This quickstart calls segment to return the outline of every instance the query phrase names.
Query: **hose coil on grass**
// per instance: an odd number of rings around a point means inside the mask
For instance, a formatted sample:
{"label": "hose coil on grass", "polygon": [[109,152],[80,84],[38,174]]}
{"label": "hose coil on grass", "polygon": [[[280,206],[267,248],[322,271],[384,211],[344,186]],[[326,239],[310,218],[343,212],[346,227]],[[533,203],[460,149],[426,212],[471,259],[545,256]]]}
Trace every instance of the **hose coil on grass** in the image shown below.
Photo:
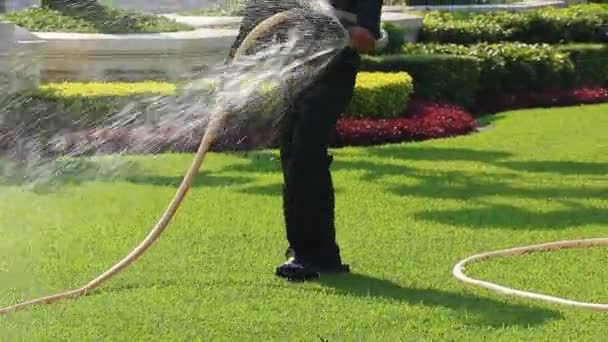
{"label": "hose coil on grass", "polygon": [[562,249],[585,248],[603,246],[608,246],[608,238],[593,238],[589,239],[567,240],[506,249],[477,254],[464,259],[456,264],[452,271],[453,276],[457,279],[467,284],[483,288],[505,295],[533,299],[545,302],[600,311],[608,311],[608,303],[604,304],[576,301],[568,299],[515,289],[499,285],[494,283],[473,278],[464,273],[466,266],[474,262],[491,259],[496,257],[517,256],[537,252],[557,251]]}

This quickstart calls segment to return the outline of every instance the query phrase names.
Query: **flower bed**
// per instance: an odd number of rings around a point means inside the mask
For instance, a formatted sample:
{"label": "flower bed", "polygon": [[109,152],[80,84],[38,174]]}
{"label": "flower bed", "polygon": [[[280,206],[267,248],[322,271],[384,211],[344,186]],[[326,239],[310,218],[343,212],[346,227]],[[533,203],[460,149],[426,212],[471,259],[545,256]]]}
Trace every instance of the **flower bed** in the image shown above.
{"label": "flower bed", "polygon": [[343,118],[338,121],[332,140],[332,146],[372,145],[439,138],[471,133],[476,130],[476,122],[472,115],[459,106],[421,101],[413,101],[402,116],[397,118],[369,119],[361,119]]}
{"label": "flower bed", "polygon": [[582,88],[560,89],[549,89],[538,91],[528,91],[510,94],[506,94],[484,99],[480,99],[473,109],[476,114],[489,114],[509,110],[532,108],[553,107],[603,103],[608,101],[608,87],[580,87]]}

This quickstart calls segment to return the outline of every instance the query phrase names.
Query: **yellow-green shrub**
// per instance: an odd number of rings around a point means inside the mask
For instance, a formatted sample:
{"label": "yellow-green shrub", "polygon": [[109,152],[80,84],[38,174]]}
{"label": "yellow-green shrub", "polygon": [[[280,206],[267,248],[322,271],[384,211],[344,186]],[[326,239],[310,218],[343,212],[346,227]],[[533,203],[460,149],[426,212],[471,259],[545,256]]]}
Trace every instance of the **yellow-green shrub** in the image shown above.
{"label": "yellow-green shrub", "polygon": [[410,96],[414,92],[413,80],[411,76],[405,72],[386,73],[380,72],[360,72],[357,77],[354,95],[346,114],[344,115],[354,117],[391,117],[398,116],[405,109]]}
{"label": "yellow-green shrub", "polygon": [[63,98],[76,97],[104,97],[109,96],[116,97],[146,94],[163,95],[169,95],[174,93],[176,89],[176,84],[167,82],[145,81],[140,82],[71,82],[53,83],[42,85],[37,89],[38,96]]}

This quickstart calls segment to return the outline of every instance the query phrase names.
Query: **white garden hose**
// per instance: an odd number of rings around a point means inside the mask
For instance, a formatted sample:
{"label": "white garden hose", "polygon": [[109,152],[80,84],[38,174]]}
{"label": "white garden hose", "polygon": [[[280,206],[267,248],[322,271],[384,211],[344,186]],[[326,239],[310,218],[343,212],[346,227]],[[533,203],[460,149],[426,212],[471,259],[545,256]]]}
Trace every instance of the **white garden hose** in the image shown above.
{"label": "white garden hose", "polygon": [[487,252],[471,256],[457,263],[453,269],[452,273],[454,277],[463,282],[472,285],[487,289],[504,295],[528,298],[551,303],[600,311],[608,311],[608,304],[604,304],[576,301],[563,298],[510,288],[486,281],[475,279],[464,274],[464,270],[467,265],[478,261],[491,259],[496,257],[515,256],[536,252],[553,251],[564,249],[575,248],[604,246],[608,246],[608,238],[594,238],[590,239],[568,240],[514,248]]}

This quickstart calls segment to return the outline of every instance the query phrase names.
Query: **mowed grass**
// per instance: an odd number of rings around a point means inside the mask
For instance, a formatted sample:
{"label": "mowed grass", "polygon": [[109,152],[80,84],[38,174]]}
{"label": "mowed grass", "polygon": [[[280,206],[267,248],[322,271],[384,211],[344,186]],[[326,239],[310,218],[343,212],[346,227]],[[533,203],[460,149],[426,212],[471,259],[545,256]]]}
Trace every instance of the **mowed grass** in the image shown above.
{"label": "mowed grass", "polygon": [[[510,112],[493,117],[490,127],[475,135],[417,143],[335,150],[334,177],[336,186],[338,235],[345,260],[351,264],[353,274],[327,277],[308,283],[290,283],[273,276],[274,267],[283,261],[285,244],[281,212],[281,174],[275,151],[240,154],[210,154],[187,199],[164,235],[137,263],[86,297],[0,317],[0,341],[179,340],[397,340],[420,341],[604,340],[608,319],[605,314],[502,296],[466,286],[450,276],[453,265],[464,257],[484,251],[557,240],[608,236],[608,104],[580,107]],[[156,156],[133,156],[111,176],[87,177],[81,174],[79,182],[65,182],[43,192],[6,181],[0,188],[0,304],[5,305],[82,285],[120,259],[143,238],[163,212],[191,161],[192,155],[178,154]],[[608,260],[605,247],[499,259],[476,265],[468,271],[473,275],[507,285],[583,300],[608,303]]]}

